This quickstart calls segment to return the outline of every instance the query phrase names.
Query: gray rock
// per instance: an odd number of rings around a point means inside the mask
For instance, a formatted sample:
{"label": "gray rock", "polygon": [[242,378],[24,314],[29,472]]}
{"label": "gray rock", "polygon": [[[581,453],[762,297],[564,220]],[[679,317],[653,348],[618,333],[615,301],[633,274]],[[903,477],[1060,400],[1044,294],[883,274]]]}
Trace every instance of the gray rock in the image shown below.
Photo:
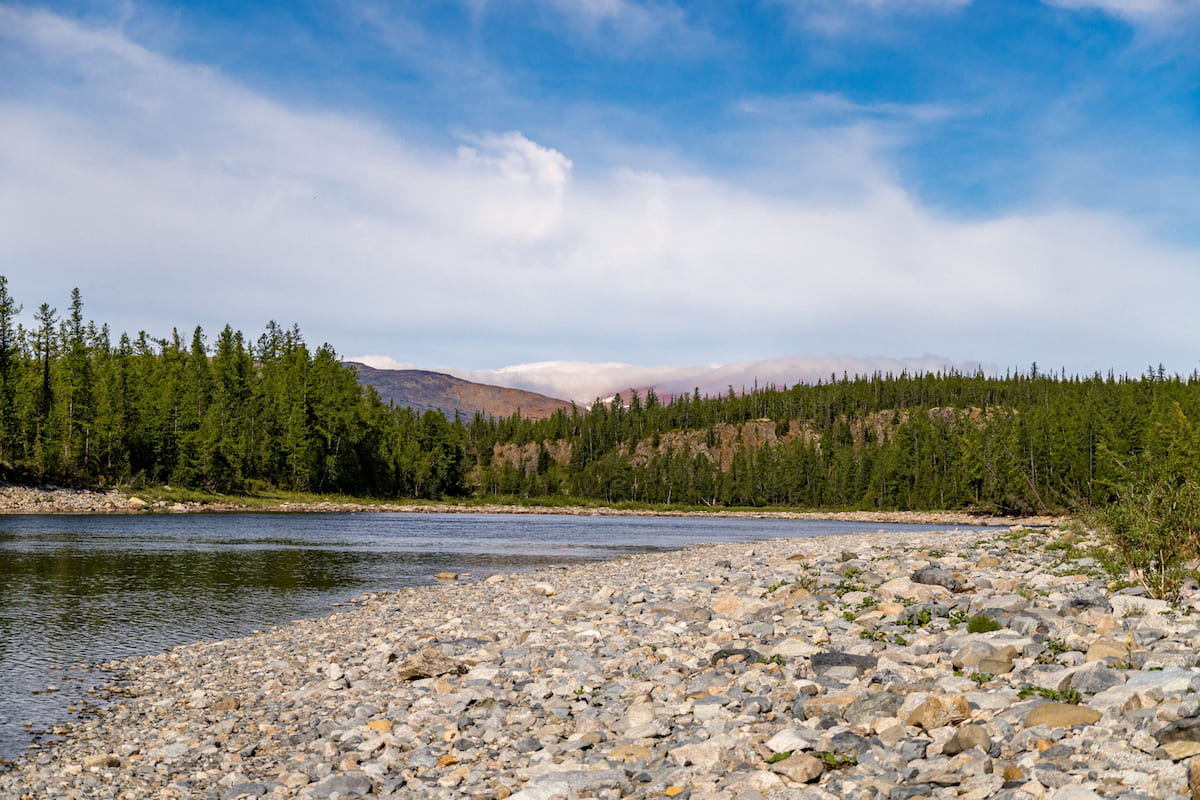
{"label": "gray rock", "polygon": [[815,674],[820,675],[834,668],[841,667],[852,667],[860,675],[874,669],[878,665],[878,660],[875,656],[857,655],[836,651],[817,653],[811,657],[811,665]]}
{"label": "gray rock", "polygon": [[344,775],[332,775],[324,779],[311,789],[314,797],[321,798],[328,798],[336,794],[340,797],[353,797],[366,795],[371,791],[373,783],[371,778],[361,773],[348,773]]}
{"label": "gray rock", "polygon": [[1077,612],[1092,609],[1096,609],[1106,613],[1113,609],[1105,592],[1101,588],[1089,586],[1071,596],[1065,604],[1065,610]]}
{"label": "gray rock", "polygon": [[1178,741],[1200,742],[1200,717],[1189,717],[1171,721],[1165,727],[1154,733],[1154,738],[1160,745]]}
{"label": "gray rock", "polygon": [[915,583],[940,586],[952,592],[962,591],[962,584],[945,569],[931,565],[917,570],[912,575],[910,579]]}
{"label": "gray rock", "polygon": [[903,696],[894,692],[882,691],[869,691],[860,695],[850,704],[845,713],[846,721],[852,725],[857,725],[868,719],[881,716],[895,716],[903,702]]}

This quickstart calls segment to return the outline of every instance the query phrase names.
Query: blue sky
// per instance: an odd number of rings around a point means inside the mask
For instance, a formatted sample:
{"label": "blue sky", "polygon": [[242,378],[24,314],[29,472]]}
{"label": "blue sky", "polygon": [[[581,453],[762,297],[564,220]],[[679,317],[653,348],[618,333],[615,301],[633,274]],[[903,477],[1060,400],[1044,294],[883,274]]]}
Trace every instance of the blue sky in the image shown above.
{"label": "blue sky", "polygon": [[499,368],[553,362],[543,371],[603,362],[672,367],[799,357],[846,363],[940,363],[1139,372],[1151,362],[1185,374],[1200,366],[1200,326],[1194,322],[1200,267],[1200,0],[777,0],[695,3],[624,0],[446,0],[442,2],[76,3],[0,5],[0,264],[28,313],[44,300],[62,308],[73,285],[82,288],[89,315],[122,330],[216,329],[228,322],[254,336],[268,319],[299,323],[312,342],[330,341],[343,355],[490,375]]}

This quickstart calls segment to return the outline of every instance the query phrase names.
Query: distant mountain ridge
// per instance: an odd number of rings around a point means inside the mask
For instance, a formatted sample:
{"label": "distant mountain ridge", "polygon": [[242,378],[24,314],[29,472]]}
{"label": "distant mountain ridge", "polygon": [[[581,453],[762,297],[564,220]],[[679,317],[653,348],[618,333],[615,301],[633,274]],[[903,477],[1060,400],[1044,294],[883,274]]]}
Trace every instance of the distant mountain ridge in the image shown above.
{"label": "distant mountain ridge", "polygon": [[420,412],[439,410],[451,420],[457,412],[468,420],[478,411],[485,416],[509,417],[519,409],[523,417],[535,420],[549,418],[557,409],[570,409],[570,402],[527,391],[472,382],[441,373],[423,370],[409,369],[395,370],[374,368],[358,362],[345,362],[357,370],[359,383],[375,388],[385,403],[408,407]]}

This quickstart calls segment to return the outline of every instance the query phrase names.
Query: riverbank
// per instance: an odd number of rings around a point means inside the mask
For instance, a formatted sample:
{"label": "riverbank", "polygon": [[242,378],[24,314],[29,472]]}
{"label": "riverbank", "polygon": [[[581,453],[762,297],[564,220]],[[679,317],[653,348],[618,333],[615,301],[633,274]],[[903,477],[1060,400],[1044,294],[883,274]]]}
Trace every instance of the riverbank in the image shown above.
{"label": "riverbank", "polygon": [[713,545],[525,574],[498,575],[362,597],[351,612],[285,625],[248,638],[190,645],[161,654],[103,665],[121,676],[113,704],[59,732],[66,737],[0,777],[0,797],[329,798],[335,797],[494,798],[672,797],[696,800],[887,797],[1084,799],[1179,797],[1200,774],[1200,705],[1197,701],[1200,592],[1192,584],[1177,608],[1108,586],[1112,576],[1088,534],[1020,529],[1010,531],[880,534]]}
{"label": "riverbank", "polygon": [[529,506],[490,504],[339,502],[328,501],[306,502],[280,502],[190,501],[145,500],[137,495],[114,490],[97,491],[52,487],[19,486],[0,483],[0,514],[152,513],[226,513],[250,511],[288,513],[458,513],[555,514],[595,516],[650,516],[837,520],[858,522],[928,524],[963,526],[1046,526],[1063,524],[1068,518],[1051,515],[1008,517],[951,512],[866,512],[807,512],[774,510],[756,511],[718,509],[697,511],[571,506]]}

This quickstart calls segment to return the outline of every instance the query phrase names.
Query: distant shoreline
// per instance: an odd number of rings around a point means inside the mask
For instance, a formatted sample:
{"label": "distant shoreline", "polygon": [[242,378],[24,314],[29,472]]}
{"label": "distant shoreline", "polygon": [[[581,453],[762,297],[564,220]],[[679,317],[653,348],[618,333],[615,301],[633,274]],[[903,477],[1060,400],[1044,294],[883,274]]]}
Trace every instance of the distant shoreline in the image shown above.
{"label": "distant shoreline", "polygon": [[1046,526],[1063,523],[1068,517],[1044,515],[1010,517],[959,512],[923,512],[905,511],[883,512],[858,511],[714,510],[627,509],[606,507],[436,503],[283,502],[259,506],[232,502],[187,502],[149,501],[125,492],[0,484],[0,514],[179,513],[225,513],[248,512],[275,513],[432,513],[533,514],[587,516],[637,516],[828,520],[876,523],[928,524],[962,526]]}

